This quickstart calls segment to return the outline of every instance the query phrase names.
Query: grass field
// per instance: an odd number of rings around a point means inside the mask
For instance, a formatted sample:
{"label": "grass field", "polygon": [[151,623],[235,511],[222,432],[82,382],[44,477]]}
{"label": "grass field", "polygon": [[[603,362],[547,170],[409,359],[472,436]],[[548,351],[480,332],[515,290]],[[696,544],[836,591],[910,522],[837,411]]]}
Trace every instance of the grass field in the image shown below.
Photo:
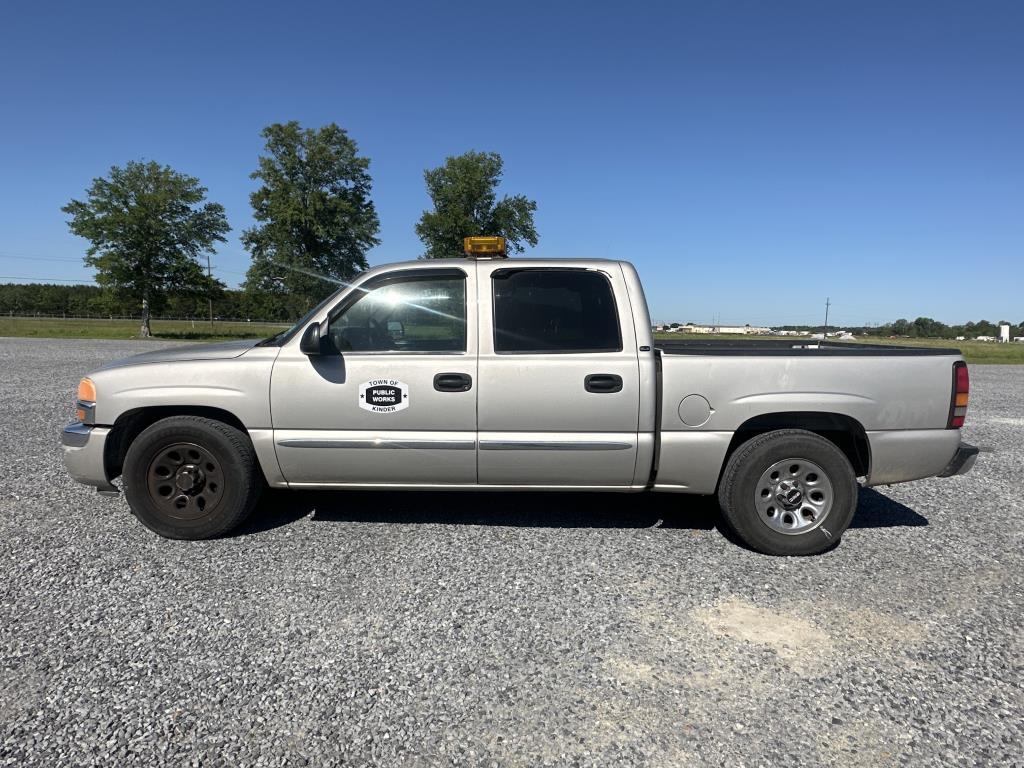
{"label": "grass field", "polygon": [[[135,320],[77,319],[0,317],[0,336],[51,338],[128,339],[138,337],[140,321]],[[209,321],[165,320],[153,320],[151,324],[154,338],[169,340],[213,341],[252,338],[266,338],[284,329],[288,325],[216,321],[211,329]]]}
{"label": "grass field", "polygon": [[[107,339],[128,339],[138,337],[139,320],[127,320],[33,318],[0,317],[0,336],[17,337]],[[167,340],[196,341],[211,341],[269,337],[288,326],[282,324],[272,324],[216,321],[212,329],[207,321],[153,320],[152,327],[154,338]],[[1024,343],[997,344],[993,342],[959,341],[936,339],[896,339],[863,337],[856,341],[866,343],[951,348],[959,348],[970,364],[1024,364]],[[718,336],[679,334],[655,334],[656,339],[683,340],[746,339],[743,335]],[[761,339],[800,340],[800,337],[755,337]]]}
{"label": "grass field", "polygon": [[[1024,343],[999,344],[994,342],[960,341],[941,339],[896,339],[869,337],[858,337],[856,341],[860,343],[959,349],[969,364],[1024,364]],[[722,339],[741,340],[752,338],[744,335],[725,335],[713,336],[698,334],[660,334],[655,334],[656,340],[705,340]],[[759,336],[754,339],[770,339],[791,341],[800,341],[802,337],[785,337]]]}

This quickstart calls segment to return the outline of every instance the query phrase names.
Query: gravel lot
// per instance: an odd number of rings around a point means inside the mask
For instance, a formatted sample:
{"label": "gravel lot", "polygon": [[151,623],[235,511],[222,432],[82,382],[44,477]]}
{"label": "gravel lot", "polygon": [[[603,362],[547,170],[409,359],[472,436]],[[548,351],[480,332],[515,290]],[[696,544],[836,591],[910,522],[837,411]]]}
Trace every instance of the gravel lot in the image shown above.
{"label": "gravel lot", "polygon": [[762,557],[731,544],[715,529],[715,507],[706,500],[661,495],[269,494],[244,532],[202,544],[161,540],[134,521],[122,499],[105,499],[66,478],[56,444],[79,376],[102,362],[156,345],[142,342],[0,340],[4,424],[0,530],[0,764],[378,765],[1024,765],[1024,367],[975,367],[966,439],[992,449],[967,476],[864,491],[853,527],[837,550],[816,559]]}

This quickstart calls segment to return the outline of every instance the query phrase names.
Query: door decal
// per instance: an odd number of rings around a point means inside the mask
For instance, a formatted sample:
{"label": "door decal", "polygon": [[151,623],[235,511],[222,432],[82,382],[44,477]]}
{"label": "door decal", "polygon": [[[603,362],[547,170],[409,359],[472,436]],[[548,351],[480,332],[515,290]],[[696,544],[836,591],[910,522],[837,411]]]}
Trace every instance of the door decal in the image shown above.
{"label": "door decal", "polygon": [[409,408],[409,394],[407,385],[394,379],[375,379],[364,383],[359,386],[359,408],[376,413],[391,413]]}

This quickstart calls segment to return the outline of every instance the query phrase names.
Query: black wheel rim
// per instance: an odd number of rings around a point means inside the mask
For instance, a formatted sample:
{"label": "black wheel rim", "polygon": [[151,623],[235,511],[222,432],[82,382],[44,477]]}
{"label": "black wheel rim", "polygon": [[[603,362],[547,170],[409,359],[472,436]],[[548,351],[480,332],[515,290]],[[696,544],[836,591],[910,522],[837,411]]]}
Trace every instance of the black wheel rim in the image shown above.
{"label": "black wheel rim", "polygon": [[178,442],[160,448],[150,463],[147,473],[147,485],[150,498],[161,512],[171,518],[183,520],[192,520],[209,515],[219,506],[225,492],[223,473],[219,458],[205,448],[193,443]]}

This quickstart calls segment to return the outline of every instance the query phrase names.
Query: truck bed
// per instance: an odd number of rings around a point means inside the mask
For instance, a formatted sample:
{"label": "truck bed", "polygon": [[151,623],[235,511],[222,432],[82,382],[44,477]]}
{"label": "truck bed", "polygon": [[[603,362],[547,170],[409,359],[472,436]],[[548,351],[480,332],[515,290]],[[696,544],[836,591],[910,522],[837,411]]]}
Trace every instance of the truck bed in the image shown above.
{"label": "truck bed", "polygon": [[959,430],[947,429],[954,383],[954,364],[963,358],[953,349],[792,340],[692,340],[655,343],[659,357],[659,444],[658,486],[679,486],[690,492],[714,493],[718,474],[733,441],[760,430],[791,427],[795,423],[822,434],[850,434],[857,435],[863,460],[859,469],[869,485],[904,481],[939,474],[956,451],[960,440]]}
{"label": "truck bed", "polygon": [[953,348],[941,348],[840,342],[795,338],[792,340],[685,340],[656,340],[653,347],[665,355],[722,355],[745,356],[785,356],[790,355],[828,357],[855,356],[938,356],[961,355],[960,350]]}

